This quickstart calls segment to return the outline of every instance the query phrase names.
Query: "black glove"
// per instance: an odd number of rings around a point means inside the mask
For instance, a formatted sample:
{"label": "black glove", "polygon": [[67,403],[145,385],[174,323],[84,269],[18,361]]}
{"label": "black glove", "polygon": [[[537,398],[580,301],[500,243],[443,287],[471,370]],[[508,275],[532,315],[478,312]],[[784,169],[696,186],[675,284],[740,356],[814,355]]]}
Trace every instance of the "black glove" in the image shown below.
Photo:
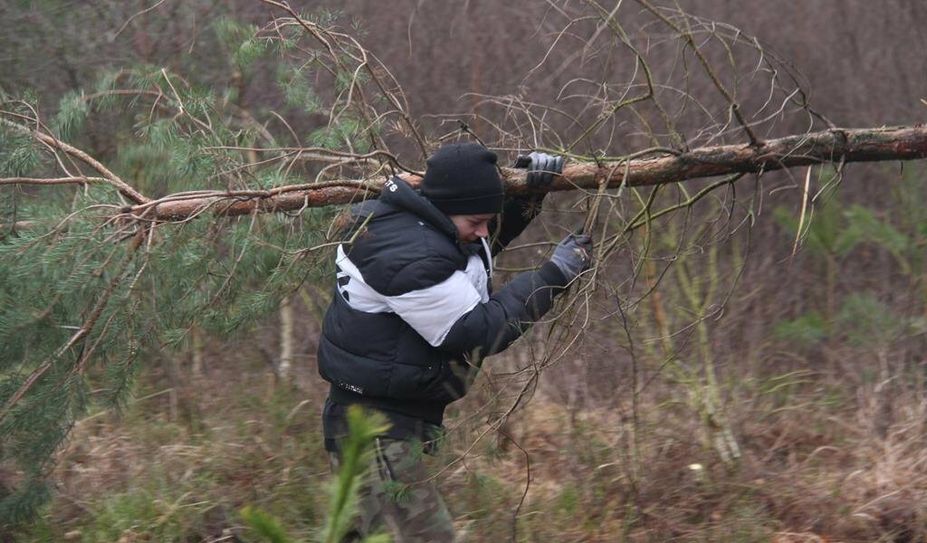
{"label": "black glove", "polygon": [[551,258],[551,260],[560,270],[568,281],[572,281],[577,276],[590,267],[592,260],[592,240],[590,236],[586,234],[570,234],[561,241],[557,246]]}
{"label": "black glove", "polygon": [[527,185],[531,189],[543,189],[552,183],[554,176],[562,172],[564,161],[563,157],[539,152],[532,152],[528,155],[519,155],[516,159],[514,166],[516,168],[525,168],[528,170],[526,178]]}

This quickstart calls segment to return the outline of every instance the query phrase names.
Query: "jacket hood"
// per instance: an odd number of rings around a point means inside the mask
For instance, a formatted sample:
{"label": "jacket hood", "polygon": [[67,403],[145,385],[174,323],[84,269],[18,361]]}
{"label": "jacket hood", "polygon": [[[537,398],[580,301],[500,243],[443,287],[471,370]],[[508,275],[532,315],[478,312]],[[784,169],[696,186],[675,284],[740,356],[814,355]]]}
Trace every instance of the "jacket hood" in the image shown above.
{"label": "jacket hood", "polygon": [[419,192],[413,189],[408,183],[397,177],[393,177],[385,183],[378,201],[390,206],[413,214],[427,222],[456,242],[458,238],[457,228],[448,216],[441,211]]}

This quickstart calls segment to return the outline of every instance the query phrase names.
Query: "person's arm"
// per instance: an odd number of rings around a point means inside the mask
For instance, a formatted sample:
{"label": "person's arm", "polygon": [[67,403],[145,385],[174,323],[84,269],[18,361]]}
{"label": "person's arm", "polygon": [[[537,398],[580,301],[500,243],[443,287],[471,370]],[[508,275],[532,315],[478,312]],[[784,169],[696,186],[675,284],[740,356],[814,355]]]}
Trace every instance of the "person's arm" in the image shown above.
{"label": "person's arm", "polygon": [[486,303],[477,304],[453,323],[443,340],[437,347],[452,353],[469,353],[477,359],[501,352],[525,332],[529,326],[540,319],[552,306],[555,298],[570,281],[553,262],[547,262],[535,271],[524,272],[516,276],[502,288],[495,292]]}
{"label": "person's arm", "polygon": [[[483,357],[502,351],[523,333],[530,324],[538,320],[550,309],[557,294],[590,264],[591,242],[588,236],[569,235],[558,245],[550,261],[542,265],[538,270],[521,273],[492,295],[487,302],[482,302],[479,294],[462,271],[455,271],[446,278],[425,288],[405,291],[399,284],[391,286],[404,293],[385,298],[389,307],[423,337],[430,345],[451,353],[476,353]],[[398,281],[422,284],[415,269],[435,269],[437,262],[424,261],[410,266]]]}
{"label": "person's arm", "polygon": [[528,155],[520,156],[516,159],[514,167],[527,169],[526,181],[529,187],[534,191],[526,195],[507,198],[505,202],[499,219],[493,221],[490,225],[490,237],[492,244],[491,248],[493,255],[498,254],[527,227],[534,218],[541,212],[543,200],[547,193],[545,189],[562,170],[564,161],[563,157],[533,152]]}
{"label": "person's arm", "polygon": [[545,194],[535,194],[509,197],[505,200],[501,214],[490,225],[491,250],[494,257],[508,246],[510,242],[519,236],[530,223],[542,210],[542,204]]}

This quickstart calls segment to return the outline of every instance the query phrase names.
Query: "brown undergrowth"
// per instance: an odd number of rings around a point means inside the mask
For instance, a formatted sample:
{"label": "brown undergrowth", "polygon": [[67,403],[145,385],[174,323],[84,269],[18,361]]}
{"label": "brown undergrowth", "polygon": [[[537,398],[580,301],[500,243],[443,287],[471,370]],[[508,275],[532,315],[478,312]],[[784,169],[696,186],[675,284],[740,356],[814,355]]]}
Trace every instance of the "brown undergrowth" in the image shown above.
{"label": "brown undergrowth", "polygon": [[[783,386],[781,378],[743,380],[726,405],[744,455],[734,464],[725,464],[701,441],[698,420],[672,403],[673,390],[652,388],[642,398],[636,425],[622,400],[609,408],[567,406],[542,390],[523,410],[516,411],[501,428],[487,432],[484,382],[449,418],[450,435],[442,453],[430,460],[452,511],[472,541],[638,541],[910,542],[927,540],[927,456],[922,378],[900,374],[892,383],[861,383],[855,388],[824,374],[804,371]],[[146,378],[122,416],[104,412],[79,422],[57,462],[55,499],[39,523],[21,536],[21,541],[257,541],[244,527],[238,511],[247,504],[275,515],[294,537],[309,540],[321,524],[327,498],[328,464],[321,444],[318,414],[325,389],[307,361],[291,384],[272,386],[264,367],[249,362],[246,351],[187,383],[177,398],[157,375]],[[878,400],[887,385],[892,391],[890,416]]]}

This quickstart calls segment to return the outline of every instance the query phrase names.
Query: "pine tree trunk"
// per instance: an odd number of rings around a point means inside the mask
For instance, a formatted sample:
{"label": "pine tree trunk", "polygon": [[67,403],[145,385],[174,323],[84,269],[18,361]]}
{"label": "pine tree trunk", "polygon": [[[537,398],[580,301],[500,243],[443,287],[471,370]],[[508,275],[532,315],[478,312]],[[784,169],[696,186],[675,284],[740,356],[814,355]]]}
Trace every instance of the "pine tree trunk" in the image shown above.
{"label": "pine tree trunk", "polygon": [[295,351],[294,330],[294,312],[290,297],[284,297],[281,301],[279,306],[280,328],[280,353],[277,371],[278,380],[282,382],[290,379]]}
{"label": "pine tree trunk", "polygon": [[195,325],[191,330],[191,374],[196,380],[204,375],[204,361],[202,331]]}

